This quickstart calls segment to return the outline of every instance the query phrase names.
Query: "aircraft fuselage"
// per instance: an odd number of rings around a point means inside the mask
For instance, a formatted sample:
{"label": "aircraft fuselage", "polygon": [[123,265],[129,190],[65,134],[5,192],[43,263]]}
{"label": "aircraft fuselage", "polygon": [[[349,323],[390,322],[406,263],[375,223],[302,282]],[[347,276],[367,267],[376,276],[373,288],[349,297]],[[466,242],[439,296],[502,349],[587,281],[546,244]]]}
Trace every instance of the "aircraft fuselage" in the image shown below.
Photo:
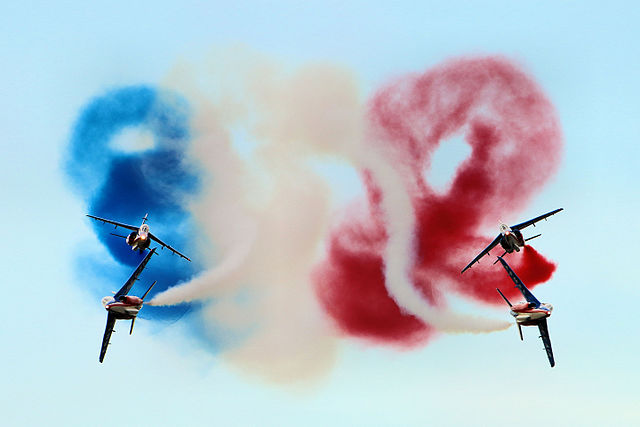
{"label": "aircraft fuselage", "polygon": [[524,302],[522,303],[516,304],[511,307],[510,313],[515,319],[518,324],[522,326],[537,326],[539,320],[550,316],[553,309],[552,305],[547,303],[543,303],[537,308],[531,306],[529,303]]}
{"label": "aircraft fuselage", "polygon": [[134,296],[127,296],[122,297],[120,301],[116,301],[113,297],[103,297],[103,304],[105,309],[115,315],[117,319],[131,319],[135,318],[142,307],[143,303],[141,298]]}
{"label": "aircraft fuselage", "polygon": [[513,230],[509,227],[503,224],[501,227],[501,231],[502,237],[500,240],[500,244],[507,253],[518,252],[520,251],[520,247],[524,247],[525,243],[522,233],[518,230]]}
{"label": "aircraft fuselage", "polygon": [[130,233],[126,238],[126,243],[133,248],[131,250],[142,252],[150,246],[151,240],[149,236],[149,228],[148,224],[143,223],[138,230]]}

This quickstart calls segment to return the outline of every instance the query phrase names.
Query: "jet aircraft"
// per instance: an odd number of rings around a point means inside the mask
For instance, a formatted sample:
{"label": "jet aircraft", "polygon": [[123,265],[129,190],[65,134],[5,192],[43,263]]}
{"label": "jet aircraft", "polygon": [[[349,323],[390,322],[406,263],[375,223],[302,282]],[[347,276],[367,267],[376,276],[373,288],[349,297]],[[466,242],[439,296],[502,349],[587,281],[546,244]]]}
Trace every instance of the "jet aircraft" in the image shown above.
{"label": "jet aircraft", "polygon": [[551,367],[555,366],[553,354],[547,326],[547,319],[551,314],[553,307],[550,303],[541,303],[528,289],[518,277],[502,257],[497,258],[502,264],[509,275],[526,300],[527,301],[514,305],[512,305],[500,290],[496,288],[499,293],[509,306],[511,315],[515,317],[521,340],[523,339],[521,326],[538,326],[540,333]]}
{"label": "jet aircraft", "polygon": [[106,353],[116,320],[120,319],[131,320],[130,334],[132,334],[134,323],[139,311],[142,307],[145,298],[156,282],[154,281],[142,297],[131,296],[127,295],[133,285],[138,279],[138,277],[144,269],[150,258],[154,255],[156,248],[153,248],[146,256],[120,290],[112,296],[105,296],[101,301],[108,313],[107,321],[99,357],[99,361],[102,363]]}
{"label": "jet aircraft", "polygon": [[505,251],[501,256],[514,251],[519,252],[521,247],[524,247],[525,243],[526,242],[540,236],[541,234],[536,235],[526,239],[522,236],[521,230],[527,227],[536,223],[563,210],[563,208],[557,209],[527,221],[515,225],[510,227],[504,223],[500,224],[500,234],[477,256],[461,271],[461,275],[475,263],[478,262],[482,257],[486,255],[499,243]]}
{"label": "jet aircraft", "polygon": [[133,231],[127,236],[120,235],[113,233],[109,233],[115,236],[124,238],[127,244],[132,247],[132,250],[142,252],[146,249],[148,249],[152,240],[161,245],[164,250],[164,246],[174,253],[187,260],[191,261],[190,259],[169,245],[163,242],[149,231],[150,227],[146,223],[148,214],[146,214],[140,227],[125,224],[111,220],[91,215],[86,215],[89,217],[98,221],[111,224],[115,226],[115,228],[120,227]]}

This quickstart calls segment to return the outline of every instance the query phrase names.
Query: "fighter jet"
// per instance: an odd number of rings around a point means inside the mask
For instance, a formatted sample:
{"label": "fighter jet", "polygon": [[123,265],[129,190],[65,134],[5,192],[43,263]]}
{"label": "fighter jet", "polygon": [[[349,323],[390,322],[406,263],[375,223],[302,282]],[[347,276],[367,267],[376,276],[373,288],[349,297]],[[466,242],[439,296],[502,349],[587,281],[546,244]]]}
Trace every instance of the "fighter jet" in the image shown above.
{"label": "fighter jet", "polygon": [[142,252],[146,249],[148,249],[152,239],[164,248],[165,247],[174,253],[187,260],[191,261],[190,259],[169,245],[163,242],[149,231],[150,229],[148,224],[146,224],[148,214],[146,214],[140,227],[137,227],[121,223],[111,220],[91,215],[86,215],[89,217],[98,221],[111,224],[115,226],[115,228],[120,227],[133,231],[127,236],[120,235],[113,233],[109,233],[115,236],[124,238],[127,244],[132,247],[132,250]]}
{"label": "fighter jet", "polygon": [[155,284],[155,280],[141,298],[127,295],[150,259],[157,249],[153,248],[146,256],[120,290],[112,296],[106,296],[102,299],[102,303],[108,313],[107,321],[99,357],[99,361],[102,363],[106,353],[116,320],[121,319],[131,319],[130,335],[132,332],[136,317],[143,304],[144,299]]}
{"label": "fighter jet", "polygon": [[536,223],[563,210],[563,207],[529,220],[510,227],[504,223],[500,224],[500,234],[477,256],[461,271],[461,275],[475,263],[478,262],[482,257],[486,255],[499,243],[505,251],[501,256],[514,251],[519,252],[521,247],[524,247],[525,243],[526,242],[540,236],[540,234],[524,239],[521,230],[527,227]]}
{"label": "fighter jet", "polygon": [[497,258],[502,264],[509,275],[526,300],[527,301],[514,305],[512,305],[500,290],[496,288],[502,297],[510,307],[510,314],[515,318],[518,328],[521,340],[523,339],[521,326],[538,326],[540,333],[551,367],[555,366],[549,334],[547,326],[547,319],[551,314],[553,307],[550,303],[541,303],[526,287],[502,257]]}

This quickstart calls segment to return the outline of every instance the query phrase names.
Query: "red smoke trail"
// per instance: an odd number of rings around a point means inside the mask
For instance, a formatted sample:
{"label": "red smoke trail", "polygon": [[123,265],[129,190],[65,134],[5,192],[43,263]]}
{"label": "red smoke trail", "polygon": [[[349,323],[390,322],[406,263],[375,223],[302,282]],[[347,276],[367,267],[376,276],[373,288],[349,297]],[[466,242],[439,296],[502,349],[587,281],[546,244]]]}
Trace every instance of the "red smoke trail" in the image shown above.
{"label": "red smoke trail", "polygon": [[316,290],[326,310],[337,322],[339,327],[348,334],[383,342],[392,342],[398,345],[409,345],[423,341],[432,334],[432,328],[413,316],[403,314],[398,306],[389,296],[385,287],[383,269],[383,253],[386,240],[386,233],[381,223],[363,214],[362,219],[355,219],[341,225],[331,235],[329,244],[327,261],[320,266],[315,273]]}
{"label": "red smoke trail", "polygon": [[[502,218],[518,218],[517,214],[558,168],[561,145],[561,133],[553,107],[533,80],[505,59],[491,57],[450,61],[423,74],[401,78],[379,91],[371,100],[369,114],[372,141],[387,154],[388,161],[401,171],[411,198],[416,219],[415,242],[415,263],[412,273],[413,283],[430,302],[438,304],[438,295],[444,283],[453,283],[454,290],[488,303],[501,303],[494,288],[500,287],[507,297],[515,298],[518,293],[501,267],[492,265],[494,257],[488,257],[463,275],[459,272],[497,233],[497,221]],[[346,333],[409,346],[432,335],[432,328],[410,315],[406,315],[388,295],[384,284],[383,253],[387,237],[375,183],[370,179],[364,179],[370,194],[369,212],[358,217],[352,216],[335,228],[330,238],[328,256],[315,274],[318,295],[325,308]],[[429,166],[430,157],[440,142],[457,134],[463,134],[473,153],[458,168],[447,194],[436,193],[423,178],[423,170]],[[532,248],[527,246],[522,253],[508,255],[506,259],[526,284],[532,287],[549,279],[556,267]],[[495,224],[496,234],[480,235],[481,230]],[[498,246],[491,255],[501,254]]]}

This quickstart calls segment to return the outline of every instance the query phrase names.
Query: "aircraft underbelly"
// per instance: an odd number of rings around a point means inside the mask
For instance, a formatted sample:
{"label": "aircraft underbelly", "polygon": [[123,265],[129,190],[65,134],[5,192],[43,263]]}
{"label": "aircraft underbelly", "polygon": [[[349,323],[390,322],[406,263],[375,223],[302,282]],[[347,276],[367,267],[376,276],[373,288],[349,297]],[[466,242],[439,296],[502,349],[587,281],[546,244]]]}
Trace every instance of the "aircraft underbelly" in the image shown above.
{"label": "aircraft underbelly", "polygon": [[131,246],[133,251],[134,251],[138,250],[142,252],[143,251],[147,248],[149,247],[149,240],[138,237],[132,242]]}
{"label": "aircraft underbelly", "polygon": [[139,308],[130,306],[118,306],[114,307],[110,307],[109,310],[117,314],[127,316],[133,317],[137,315],[139,311]]}
{"label": "aircraft underbelly", "polygon": [[503,248],[507,253],[511,253],[516,250],[517,250],[517,240],[511,235],[509,236],[504,236],[500,243]]}
{"label": "aircraft underbelly", "polygon": [[524,246],[524,241],[521,235],[519,237],[515,232],[503,237],[501,244],[507,253],[511,253],[515,251],[519,252],[519,248]]}
{"label": "aircraft underbelly", "polygon": [[527,322],[537,321],[538,320],[547,317],[547,313],[543,312],[534,312],[532,313],[520,314],[516,317],[516,321],[519,323],[523,324]]}

